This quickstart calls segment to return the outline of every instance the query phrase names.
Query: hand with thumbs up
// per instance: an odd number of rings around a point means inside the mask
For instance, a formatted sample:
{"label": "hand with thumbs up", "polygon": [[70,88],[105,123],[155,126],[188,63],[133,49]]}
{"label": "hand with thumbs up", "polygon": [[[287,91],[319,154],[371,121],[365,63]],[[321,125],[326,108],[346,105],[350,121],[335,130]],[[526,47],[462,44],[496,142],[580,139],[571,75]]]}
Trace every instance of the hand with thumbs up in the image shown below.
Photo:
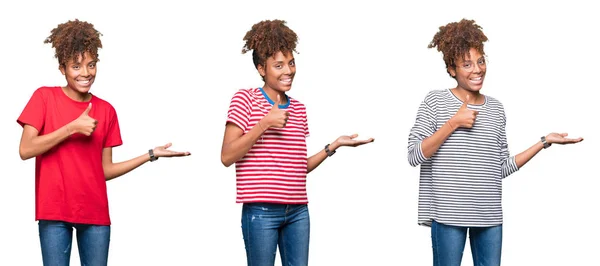
{"label": "hand with thumbs up", "polygon": [[278,94],[277,96],[277,100],[267,115],[261,120],[261,124],[267,127],[267,128],[271,127],[278,128],[283,128],[285,127],[289,117],[289,112],[286,111],[279,108],[279,106],[281,103],[281,98]]}
{"label": "hand with thumbs up", "polygon": [[94,131],[98,122],[98,121],[89,116],[89,113],[92,107],[92,103],[89,103],[88,107],[84,111],[78,118],[68,124],[67,128],[70,135],[77,133],[84,134],[82,135],[90,136]]}
{"label": "hand with thumbs up", "polygon": [[457,129],[461,127],[466,128],[472,128],[475,122],[478,111],[469,109],[467,105],[470,98],[467,94],[466,99],[461,106],[454,116],[448,121],[451,126],[455,129]]}

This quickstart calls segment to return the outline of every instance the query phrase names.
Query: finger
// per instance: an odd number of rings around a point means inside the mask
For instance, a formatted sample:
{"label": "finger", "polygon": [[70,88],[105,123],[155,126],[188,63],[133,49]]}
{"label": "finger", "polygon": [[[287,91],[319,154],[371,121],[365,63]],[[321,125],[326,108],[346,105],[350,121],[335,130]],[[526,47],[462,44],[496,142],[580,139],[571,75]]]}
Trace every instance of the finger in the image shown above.
{"label": "finger", "polygon": [[276,100],[275,105],[274,107],[278,109],[279,109],[279,105],[281,104],[281,98],[279,94],[277,96],[277,102]]}
{"label": "finger", "polygon": [[92,107],[92,103],[91,102],[87,105],[89,106],[84,110],[83,114],[85,115],[89,115],[88,114]]}
{"label": "finger", "polygon": [[94,125],[97,125],[98,124],[98,120],[93,120]]}
{"label": "finger", "polygon": [[564,137],[568,136],[568,133],[561,133],[558,135],[562,135],[560,136]]}
{"label": "finger", "polygon": [[354,139],[354,138],[358,137],[358,134],[354,134],[350,136],[350,139]]}
{"label": "finger", "polygon": [[467,93],[466,98],[466,99],[463,103],[460,108],[463,109],[468,109],[468,103],[470,99],[470,97]]}
{"label": "finger", "polygon": [[171,144],[170,142],[166,144],[162,147],[165,149],[167,149],[172,146],[172,142]]}
{"label": "finger", "polygon": [[479,114],[479,111],[473,110],[473,113],[475,116]]}
{"label": "finger", "polygon": [[192,154],[189,152],[181,152],[169,151],[169,154],[168,152],[167,157],[174,157],[187,156]]}

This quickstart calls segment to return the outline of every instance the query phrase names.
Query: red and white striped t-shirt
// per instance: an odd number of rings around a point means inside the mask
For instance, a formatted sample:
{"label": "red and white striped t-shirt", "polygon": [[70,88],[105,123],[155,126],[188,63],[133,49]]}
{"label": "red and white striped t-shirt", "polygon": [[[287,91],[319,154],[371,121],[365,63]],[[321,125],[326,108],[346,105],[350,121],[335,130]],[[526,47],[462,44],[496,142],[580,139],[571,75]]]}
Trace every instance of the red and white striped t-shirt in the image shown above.
{"label": "red and white striped t-shirt", "polygon": [[[236,174],[237,196],[236,202],[240,203],[257,202],[265,202],[287,204],[304,204],[308,203],[306,190],[307,158],[306,138],[309,134],[305,105],[288,96],[287,105],[280,105],[279,108],[285,109],[290,113],[285,128],[270,128],[266,130],[245,156],[236,162]],[[257,125],[258,121],[267,115],[274,103],[264,92],[261,87],[252,89],[243,89],[236,92],[231,101],[227,121],[234,124],[243,130],[245,134]]]}

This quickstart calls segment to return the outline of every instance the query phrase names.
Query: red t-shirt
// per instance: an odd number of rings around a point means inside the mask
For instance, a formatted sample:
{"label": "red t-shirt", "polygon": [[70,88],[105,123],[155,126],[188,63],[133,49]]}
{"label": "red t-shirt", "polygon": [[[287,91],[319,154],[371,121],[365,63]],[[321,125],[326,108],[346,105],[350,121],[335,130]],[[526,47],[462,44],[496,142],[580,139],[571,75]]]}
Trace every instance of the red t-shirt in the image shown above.
{"label": "red t-shirt", "polygon": [[[82,134],[74,134],[46,152],[36,157],[35,187],[36,197],[36,220],[55,220],[75,223],[101,225],[110,225],[110,221],[106,185],[102,164],[102,148],[118,146],[122,144],[116,111],[109,103],[93,95],[91,99],[92,107],[88,115],[98,121],[97,127],[90,137]],[[17,121],[22,127],[26,124],[34,127],[39,131],[39,135],[44,135],[55,131],[79,117],[87,107],[90,102],[77,102],[68,97],[63,91],[61,87],[41,87],[35,91]]]}
{"label": "red t-shirt", "polygon": [[[304,204],[308,203],[306,188],[307,162],[307,155],[306,138],[309,134],[306,111],[305,106],[294,98],[288,97],[288,104],[278,106],[290,113],[289,118],[284,128],[269,128],[243,157],[235,163],[236,167],[237,203],[264,202],[284,204]],[[227,123],[233,123],[247,133],[257,125],[258,121],[268,114],[274,103],[264,92],[260,87],[253,89],[243,89],[236,92],[231,101],[227,119]]]}

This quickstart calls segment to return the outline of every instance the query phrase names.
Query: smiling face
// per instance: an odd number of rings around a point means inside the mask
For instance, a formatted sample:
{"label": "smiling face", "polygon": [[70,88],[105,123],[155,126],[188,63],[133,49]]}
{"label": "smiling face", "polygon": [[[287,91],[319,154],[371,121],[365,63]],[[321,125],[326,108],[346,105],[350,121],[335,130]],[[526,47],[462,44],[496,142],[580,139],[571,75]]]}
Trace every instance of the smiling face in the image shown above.
{"label": "smiling face", "polygon": [[66,64],[59,67],[60,71],[65,77],[67,82],[66,91],[67,95],[74,99],[85,99],[95,79],[96,73],[96,67],[97,59],[93,57],[87,52],[80,54],[75,57],[68,60]]}
{"label": "smiling face", "polygon": [[486,57],[474,48],[471,48],[468,55],[461,59],[455,60],[455,66],[448,67],[448,71],[458,82],[457,88],[473,92],[479,92],[482,87],[486,72]]}
{"label": "smiling face", "polygon": [[266,92],[272,90],[280,93],[284,93],[290,90],[294,76],[296,72],[295,60],[291,51],[284,53],[280,51],[267,59],[264,65],[260,64],[256,67],[266,83],[263,88]]}

